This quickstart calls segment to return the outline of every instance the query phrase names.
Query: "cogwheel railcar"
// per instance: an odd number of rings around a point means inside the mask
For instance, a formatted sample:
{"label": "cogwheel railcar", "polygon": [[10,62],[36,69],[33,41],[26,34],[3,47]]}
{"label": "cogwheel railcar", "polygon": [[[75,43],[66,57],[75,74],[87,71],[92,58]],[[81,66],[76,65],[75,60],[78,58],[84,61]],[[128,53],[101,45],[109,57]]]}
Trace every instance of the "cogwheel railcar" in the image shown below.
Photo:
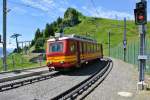
{"label": "cogwheel railcar", "polygon": [[49,39],[47,42],[47,48],[46,53],[47,61],[47,65],[49,68],[50,69],[54,68],[56,70],[65,70],[70,69],[75,67],[79,67],[82,65],[80,64],[86,63],[93,60],[103,58],[103,51],[102,44],[98,43],[94,40],[89,38],[84,37],[75,35],[69,35],[71,36],[66,36],[57,38]]}

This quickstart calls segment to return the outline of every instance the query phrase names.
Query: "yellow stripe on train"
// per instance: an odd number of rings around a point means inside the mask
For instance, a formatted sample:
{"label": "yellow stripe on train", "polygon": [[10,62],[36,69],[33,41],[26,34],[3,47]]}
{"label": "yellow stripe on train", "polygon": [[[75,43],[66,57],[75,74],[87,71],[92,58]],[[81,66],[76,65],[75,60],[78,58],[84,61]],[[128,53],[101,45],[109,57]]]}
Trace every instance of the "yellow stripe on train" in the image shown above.
{"label": "yellow stripe on train", "polygon": [[[69,62],[76,62],[77,60],[77,59],[76,55],[72,55],[70,56],[61,56],[53,57],[49,57],[47,58],[47,62],[51,61],[52,62],[62,62],[60,61]],[[80,59],[93,59],[100,56],[102,55],[99,53],[93,53],[95,54],[91,53],[93,54],[82,54],[80,55]]]}

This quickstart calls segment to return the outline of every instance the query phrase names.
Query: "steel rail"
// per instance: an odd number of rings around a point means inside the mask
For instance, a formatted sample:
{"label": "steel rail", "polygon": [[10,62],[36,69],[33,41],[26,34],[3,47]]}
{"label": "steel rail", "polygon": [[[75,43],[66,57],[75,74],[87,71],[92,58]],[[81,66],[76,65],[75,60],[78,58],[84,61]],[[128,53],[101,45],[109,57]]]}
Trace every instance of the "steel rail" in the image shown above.
{"label": "steel rail", "polygon": [[82,100],[86,98],[93,90],[94,92],[94,89],[98,87],[108,75],[112,69],[113,67],[113,62],[110,63],[112,64],[108,66],[110,66],[108,70],[107,70],[101,78],[100,76],[96,78],[100,78],[95,82],[96,83],[91,86],[91,88],[90,86],[88,90],[83,93],[81,93],[83,94],[79,96],[78,95],[77,100]]}
{"label": "steel rail", "polygon": [[27,79],[16,82],[14,82],[6,84],[0,86],[0,92],[1,92],[12,89],[20,87],[26,85],[41,81],[53,78],[58,76],[62,74],[59,72],[55,72],[57,73],[53,73],[51,74],[38,76],[30,79]]}
{"label": "steel rail", "polygon": [[[77,85],[66,91],[53,98],[50,99],[52,100],[70,100],[75,99],[85,91],[88,90],[89,86],[90,87],[102,77],[109,68],[110,67],[110,63],[113,62],[109,59],[107,59],[106,63],[108,64],[101,70],[99,70],[96,72],[91,76]],[[103,81],[104,79],[105,78],[107,77],[103,77]],[[83,96],[83,99],[85,96],[87,95]],[[110,72],[110,71],[111,70],[107,71]]]}

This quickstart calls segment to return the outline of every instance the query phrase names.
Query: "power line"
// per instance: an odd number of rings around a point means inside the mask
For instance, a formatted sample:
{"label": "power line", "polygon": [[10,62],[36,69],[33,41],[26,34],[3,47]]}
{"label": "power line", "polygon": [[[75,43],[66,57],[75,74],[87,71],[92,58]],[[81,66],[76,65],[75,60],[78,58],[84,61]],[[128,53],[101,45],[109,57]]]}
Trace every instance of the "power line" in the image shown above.
{"label": "power line", "polygon": [[[11,0],[7,3],[10,3],[24,7],[31,8],[35,10],[37,10],[43,12],[49,13],[49,11],[47,10],[43,10],[35,6],[33,6],[31,5],[18,2],[16,2]],[[53,10],[53,16],[56,16],[56,12],[57,11]],[[53,9],[59,9],[55,7],[54,7]]]}
{"label": "power line", "polygon": [[21,6],[34,9],[37,10],[44,12],[48,12],[49,11],[45,11],[39,8],[32,6],[28,4],[21,3],[12,1],[7,2],[10,3]]}
{"label": "power line", "polygon": [[93,6],[93,7],[95,10],[97,14],[97,15],[101,15],[100,14],[97,9],[94,1],[92,0],[90,0]]}

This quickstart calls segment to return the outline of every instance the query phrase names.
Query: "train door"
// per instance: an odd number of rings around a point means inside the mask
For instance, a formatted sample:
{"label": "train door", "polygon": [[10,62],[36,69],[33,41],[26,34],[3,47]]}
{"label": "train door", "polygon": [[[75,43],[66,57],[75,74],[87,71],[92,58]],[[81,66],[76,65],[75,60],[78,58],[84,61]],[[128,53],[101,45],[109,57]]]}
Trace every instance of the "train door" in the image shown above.
{"label": "train door", "polygon": [[83,45],[84,47],[83,42],[80,42],[80,56],[81,62],[79,63],[84,63],[84,50],[82,49],[84,49]]}
{"label": "train door", "polygon": [[77,60],[77,67],[80,67],[81,66],[81,62],[80,53],[81,55],[80,48],[80,43],[81,42],[77,41],[77,48],[76,52]]}

